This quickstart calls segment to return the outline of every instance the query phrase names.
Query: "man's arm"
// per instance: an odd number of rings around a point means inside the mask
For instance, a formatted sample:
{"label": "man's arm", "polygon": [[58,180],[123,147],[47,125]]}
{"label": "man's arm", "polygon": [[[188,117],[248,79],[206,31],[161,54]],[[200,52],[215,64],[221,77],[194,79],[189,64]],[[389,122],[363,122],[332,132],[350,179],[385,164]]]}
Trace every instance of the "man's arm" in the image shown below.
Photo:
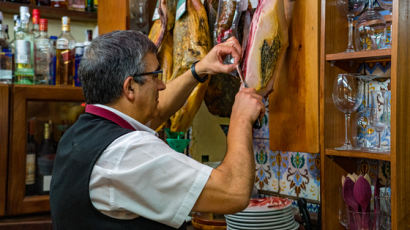
{"label": "man's arm", "polygon": [[254,183],[255,171],[255,166],[253,153],[252,134],[252,128],[253,122],[257,119],[259,115],[265,112],[264,106],[262,102],[262,97],[256,93],[255,89],[243,88],[236,96],[232,111],[227,139],[227,152],[225,157],[220,166],[213,170],[201,194],[193,208],[192,211],[210,212],[219,213],[234,213],[243,210],[248,204]]}
{"label": "man's arm", "polygon": [[[154,130],[182,107],[197,84],[199,83],[192,75],[191,71],[189,70],[183,74],[170,82],[166,85],[166,89],[159,92],[158,116],[153,119],[150,125]],[[239,63],[241,51],[241,47],[239,43],[234,37],[224,43],[218,44],[199,62],[195,66],[196,71],[200,77],[202,77],[218,73],[229,73],[233,71],[238,63]],[[235,60],[234,64],[227,65],[222,63],[226,55],[232,55]]]}

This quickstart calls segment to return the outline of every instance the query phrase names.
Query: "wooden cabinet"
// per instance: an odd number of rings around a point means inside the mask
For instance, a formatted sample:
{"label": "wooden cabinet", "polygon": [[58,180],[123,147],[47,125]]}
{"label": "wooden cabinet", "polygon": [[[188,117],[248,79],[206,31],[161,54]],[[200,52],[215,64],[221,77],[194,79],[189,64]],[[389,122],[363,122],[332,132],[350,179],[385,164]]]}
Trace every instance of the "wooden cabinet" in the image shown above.
{"label": "wooden cabinet", "polygon": [[7,168],[8,146],[8,139],[9,117],[9,113],[7,112],[9,107],[9,85],[0,85],[0,216],[5,215],[5,210],[6,204],[5,206],[6,194]]}
{"label": "wooden cabinet", "polygon": [[[410,192],[407,179],[410,174],[410,113],[410,79],[409,75],[410,71],[409,63],[410,39],[409,35],[410,23],[410,2],[406,0],[393,0],[393,45],[391,50],[383,50],[343,53],[347,45],[347,22],[346,17],[340,14],[336,7],[335,0],[322,0],[321,24],[320,77],[320,121],[321,171],[321,183],[322,219],[323,229],[344,229],[339,223],[337,204],[341,202],[340,189],[342,175],[356,171],[356,160],[361,159],[371,159],[390,162],[391,168],[391,203],[392,229],[410,229],[410,200],[408,199]],[[332,86],[334,79],[338,73],[357,72],[358,63],[368,62],[378,60],[391,61],[391,152],[386,154],[355,151],[338,151],[333,148],[342,144],[344,139],[344,114],[337,110],[332,101]]]}
{"label": "wooden cabinet", "polygon": [[[0,203],[1,204],[6,204],[5,213],[3,212],[6,216],[34,213],[50,211],[48,195],[38,195],[26,196],[25,191],[26,161],[26,148],[27,140],[28,120],[32,118],[36,119],[37,123],[36,139],[38,143],[41,141],[42,133],[41,125],[49,120],[52,120],[55,128],[52,130],[55,132],[54,139],[57,141],[62,132],[57,133],[59,125],[63,123],[68,124],[72,123],[83,110],[81,105],[84,101],[81,88],[74,87],[54,86],[42,86],[14,85],[6,86],[2,85],[0,89],[0,95],[7,92],[7,87],[10,93],[9,107],[5,101],[3,104],[3,97],[0,97],[0,104],[1,116],[7,116],[9,113],[9,123],[6,118],[0,120],[2,123],[0,131],[2,135],[1,141],[9,139],[7,181],[7,196],[5,197],[2,191],[4,187],[2,184],[3,179],[0,180],[0,198],[4,199]],[[0,153],[1,165],[0,169],[4,171],[3,163],[5,158],[4,151],[7,152],[7,144],[5,149],[1,146]],[[8,132],[3,131],[3,122],[10,124]]]}

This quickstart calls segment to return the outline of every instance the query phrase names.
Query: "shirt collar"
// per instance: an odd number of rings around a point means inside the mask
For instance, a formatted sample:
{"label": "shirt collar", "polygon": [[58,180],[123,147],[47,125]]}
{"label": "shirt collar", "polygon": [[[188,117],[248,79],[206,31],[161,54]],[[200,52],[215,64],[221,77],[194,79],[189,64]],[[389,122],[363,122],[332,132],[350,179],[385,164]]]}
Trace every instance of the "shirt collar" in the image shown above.
{"label": "shirt collar", "polygon": [[122,118],[127,122],[135,129],[139,131],[146,131],[151,133],[155,135],[157,135],[157,133],[153,130],[147,126],[141,123],[129,116],[111,107],[105,105],[99,104],[93,104],[93,105],[101,108],[106,109],[114,113]]}

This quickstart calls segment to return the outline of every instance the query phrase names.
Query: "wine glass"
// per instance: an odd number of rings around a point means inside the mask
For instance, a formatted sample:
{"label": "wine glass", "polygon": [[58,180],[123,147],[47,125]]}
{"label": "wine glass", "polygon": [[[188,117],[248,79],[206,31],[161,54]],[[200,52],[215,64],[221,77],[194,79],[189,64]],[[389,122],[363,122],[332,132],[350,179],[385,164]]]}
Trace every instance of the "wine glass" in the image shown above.
{"label": "wine glass", "polygon": [[353,149],[351,142],[348,137],[348,129],[350,122],[351,113],[357,110],[360,105],[362,101],[363,95],[363,88],[360,83],[360,79],[357,74],[344,73],[342,74],[338,74],[334,82],[332,96],[333,101],[335,105],[339,110],[345,114],[345,142],[343,146],[335,148],[338,150],[349,150]]}
{"label": "wine glass", "polygon": [[[392,42],[392,24],[391,20],[387,20],[386,23],[386,39],[385,43],[386,48],[391,48]],[[378,0],[379,5],[384,9],[389,11],[391,16],[392,14],[393,0]]]}
{"label": "wine glass", "polygon": [[[370,123],[375,130],[378,134],[378,140],[376,148],[371,149],[377,152],[384,152],[383,148],[381,146],[381,133],[388,127],[390,122],[389,119],[387,104],[387,95],[385,90],[381,90],[381,97],[379,97],[379,95],[376,91],[372,91],[371,93],[372,105],[370,117]],[[379,112],[379,107],[382,107],[381,112]],[[380,104],[381,106],[378,105]]]}
{"label": "wine glass", "polygon": [[353,23],[354,17],[359,15],[363,10],[365,5],[366,0],[336,0],[336,5],[341,13],[347,16],[348,24],[348,43],[347,48],[345,52],[354,52],[353,37],[353,27],[354,29]]}
{"label": "wine glass", "polygon": [[357,21],[356,32],[356,45],[358,50],[371,50],[385,48],[386,32],[386,22],[383,16],[374,9],[374,0],[368,0],[369,2],[368,9],[361,15]]}

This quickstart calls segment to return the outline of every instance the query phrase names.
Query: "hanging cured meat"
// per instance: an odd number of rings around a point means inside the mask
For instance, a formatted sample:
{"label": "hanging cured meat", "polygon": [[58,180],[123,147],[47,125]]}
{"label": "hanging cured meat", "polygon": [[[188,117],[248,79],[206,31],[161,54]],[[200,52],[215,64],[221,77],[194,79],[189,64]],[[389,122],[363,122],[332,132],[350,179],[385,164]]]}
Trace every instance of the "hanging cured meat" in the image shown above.
{"label": "hanging cured meat", "polygon": [[165,36],[166,36],[167,32],[171,31],[174,26],[175,22],[175,18],[176,10],[177,0],[160,0],[160,3],[157,9],[160,19],[155,20],[151,28],[149,35],[150,40],[154,42],[157,47],[160,47]]}
{"label": "hanging cured meat", "polygon": [[253,16],[247,45],[243,60],[243,70],[245,79],[249,86],[256,89],[260,95],[266,96],[273,90],[273,86],[277,77],[279,68],[283,61],[286,50],[288,46],[288,30],[284,10],[283,0],[259,0],[258,6]]}
{"label": "hanging cured meat", "polygon": [[[205,9],[200,0],[187,0],[187,11],[175,24],[173,35],[173,70],[172,79],[174,79],[182,74],[189,69],[192,63],[203,58],[210,49],[211,45],[207,15]],[[186,131],[191,124],[193,119],[201,104],[209,81],[196,86],[185,104],[171,119],[171,131]]]}
{"label": "hanging cured meat", "polygon": [[[209,112],[214,115],[222,117],[230,117],[231,112],[235,97],[235,96],[239,89],[240,83],[239,79],[227,74],[218,74],[211,77],[205,96],[204,100]],[[232,34],[231,28],[236,11],[236,1],[216,0],[207,0],[206,3],[210,28],[212,28],[212,39],[215,45],[227,39],[222,36],[227,33]],[[220,11],[218,16],[218,10]]]}

